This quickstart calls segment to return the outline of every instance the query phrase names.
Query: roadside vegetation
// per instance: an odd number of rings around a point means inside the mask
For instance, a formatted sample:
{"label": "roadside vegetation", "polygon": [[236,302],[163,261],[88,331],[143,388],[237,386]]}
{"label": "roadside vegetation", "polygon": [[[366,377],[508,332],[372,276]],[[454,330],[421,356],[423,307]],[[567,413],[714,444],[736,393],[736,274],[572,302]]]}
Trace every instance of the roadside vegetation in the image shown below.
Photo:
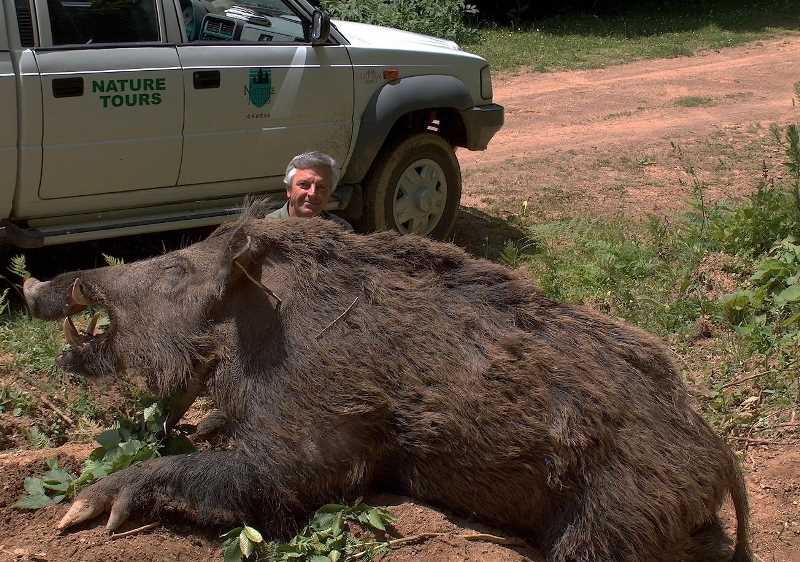
{"label": "roadside vegetation", "polygon": [[337,18],[398,28],[457,41],[468,51],[477,53],[487,59],[495,70],[508,71],[527,69],[545,71],[595,68],[643,59],[689,56],[704,50],[720,49],[800,31],[800,12],[792,0],[762,0],[758,2],[740,2],[736,0],[691,0],[671,2],[609,2],[534,2],[516,1],[486,2],[479,0],[323,0],[322,4]]}
{"label": "roadside vegetation", "polygon": [[691,389],[706,415],[721,433],[742,444],[765,442],[774,437],[786,438],[800,428],[800,251],[800,138],[796,125],[783,130],[773,128],[774,141],[782,144],[786,154],[785,172],[778,181],[766,171],[750,197],[742,202],[707,205],[704,186],[688,157],[676,146],[694,188],[692,212],[672,220],[653,218],[643,221],[578,218],[554,223],[537,223],[524,207],[514,219],[527,234],[526,239],[506,245],[499,259],[513,267],[526,267],[546,294],[560,301],[580,303],[623,318],[666,339],[676,353]]}

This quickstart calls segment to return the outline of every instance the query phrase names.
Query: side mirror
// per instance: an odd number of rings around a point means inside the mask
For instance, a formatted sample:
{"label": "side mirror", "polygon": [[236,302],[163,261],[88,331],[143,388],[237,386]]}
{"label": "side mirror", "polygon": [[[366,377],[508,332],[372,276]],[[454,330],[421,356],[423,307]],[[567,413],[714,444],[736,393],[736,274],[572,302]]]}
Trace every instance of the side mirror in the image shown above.
{"label": "side mirror", "polygon": [[330,18],[328,14],[320,10],[315,10],[313,14],[311,34],[311,41],[314,45],[327,43],[330,33],[331,26],[330,22]]}

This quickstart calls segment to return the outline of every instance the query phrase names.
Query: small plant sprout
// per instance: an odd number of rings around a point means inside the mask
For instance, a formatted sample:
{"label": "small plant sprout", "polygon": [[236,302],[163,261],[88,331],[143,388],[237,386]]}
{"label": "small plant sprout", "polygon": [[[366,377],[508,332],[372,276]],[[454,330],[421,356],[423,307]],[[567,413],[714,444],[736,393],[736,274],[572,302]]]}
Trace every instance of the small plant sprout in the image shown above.
{"label": "small plant sprout", "polygon": [[21,254],[17,254],[11,258],[9,268],[8,266],[9,271],[13,273],[23,279],[31,277],[30,273],[27,269],[26,260],[25,256]]}

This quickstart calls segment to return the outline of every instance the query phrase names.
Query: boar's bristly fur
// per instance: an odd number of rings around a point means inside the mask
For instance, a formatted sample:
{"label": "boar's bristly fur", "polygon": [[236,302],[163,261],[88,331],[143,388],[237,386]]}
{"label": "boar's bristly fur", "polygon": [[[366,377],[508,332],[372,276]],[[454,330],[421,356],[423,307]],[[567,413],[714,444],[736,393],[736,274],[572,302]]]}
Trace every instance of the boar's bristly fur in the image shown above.
{"label": "boar's bristly fur", "polygon": [[[656,338],[636,328],[584,308],[555,302],[542,296],[524,276],[499,265],[471,257],[453,245],[387,232],[360,237],[323,220],[261,220],[245,216],[191,247],[142,262],[85,272],[73,272],[37,286],[29,301],[43,299],[53,311],[70,282],[79,278],[88,299],[112,311],[109,331],[72,350],[62,363],[75,371],[93,373],[112,364],[145,373],[161,395],[173,394],[200,380],[224,415],[233,448],[158,459],[107,477],[78,498],[86,505],[115,499],[110,526],[132,511],[176,511],[201,524],[257,524],[274,535],[285,534],[322,504],[385,487],[523,534],[546,549],[549,562],[665,562],[751,559],[747,537],[747,503],[737,459],[694,410],[668,352]],[[728,492],[733,496],[738,518],[737,551],[732,555],[716,514]]]}

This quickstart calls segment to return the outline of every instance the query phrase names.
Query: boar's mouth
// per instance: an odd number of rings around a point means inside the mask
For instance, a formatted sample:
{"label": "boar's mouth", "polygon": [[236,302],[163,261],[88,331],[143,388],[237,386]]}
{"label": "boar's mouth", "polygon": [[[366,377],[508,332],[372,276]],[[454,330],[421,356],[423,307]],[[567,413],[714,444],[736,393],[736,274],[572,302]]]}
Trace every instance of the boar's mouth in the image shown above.
{"label": "boar's mouth", "polygon": [[95,312],[90,321],[85,333],[81,333],[75,325],[72,319],[73,315],[81,313],[93,304],[85,295],[80,280],[76,279],[71,288],[66,316],[62,319],[62,325],[67,343],[75,347],[81,346],[91,342],[97,335],[95,331],[97,327],[97,323],[101,315],[100,312]]}
{"label": "boar's mouth", "polygon": [[[75,279],[70,291],[64,317],[61,321],[65,339],[71,348],[61,353],[58,359],[59,365],[66,370],[88,373],[86,359],[94,355],[110,341],[115,331],[116,324],[113,310],[97,299],[91,299],[86,296],[86,291],[79,279]],[[109,322],[104,329],[98,329],[98,321],[102,314],[98,311],[93,314],[85,331],[81,332],[74,323],[72,316],[82,313],[91,306],[95,308],[102,308],[108,317]]]}

